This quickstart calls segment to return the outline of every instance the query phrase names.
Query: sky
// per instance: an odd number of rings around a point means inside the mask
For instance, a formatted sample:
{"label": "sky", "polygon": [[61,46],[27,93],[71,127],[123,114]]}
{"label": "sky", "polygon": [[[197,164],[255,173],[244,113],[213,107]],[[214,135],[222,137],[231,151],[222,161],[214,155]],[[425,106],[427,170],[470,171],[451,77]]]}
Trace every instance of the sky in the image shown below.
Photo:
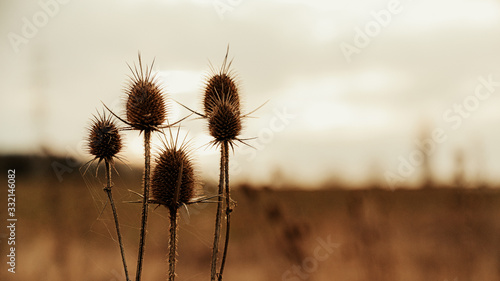
{"label": "sky", "polygon": [[[244,112],[256,111],[244,120],[243,138],[255,138],[247,142],[254,148],[239,145],[231,156],[232,179],[260,184],[295,182],[306,187],[334,181],[356,185],[375,179],[390,188],[396,182],[411,185],[417,183],[422,169],[422,152],[426,150],[435,179],[444,182],[454,178],[457,154],[463,155],[465,176],[472,186],[479,181],[498,183],[500,178],[500,110],[500,1],[450,1],[256,1],[234,0],[209,1],[125,0],[104,1],[58,0],[24,1],[0,0],[0,70],[1,124],[0,153],[39,153],[43,151],[90,160],[84,149],[84,141],[92,115],[103,109],[101,101],[122,115],[129,70],[127,64],[136,64],[139,51],[144,63],[151,64],[168,97],[171,122],[190,114],[174,101],[200,111],[204,79],[210,72],[210,64],[219,68],[229,44],[233,70],[238,79]],[[217,179],[218,149],[206,146],[210,140],[204,120],[192,118],[182,122],[180,135],[190,140],[197,166],[205,179]],[[126,132],[124,158],[131,164],[140,163],[143,153],[138,132]],[[161,142],[156,140],[156,151]]]}

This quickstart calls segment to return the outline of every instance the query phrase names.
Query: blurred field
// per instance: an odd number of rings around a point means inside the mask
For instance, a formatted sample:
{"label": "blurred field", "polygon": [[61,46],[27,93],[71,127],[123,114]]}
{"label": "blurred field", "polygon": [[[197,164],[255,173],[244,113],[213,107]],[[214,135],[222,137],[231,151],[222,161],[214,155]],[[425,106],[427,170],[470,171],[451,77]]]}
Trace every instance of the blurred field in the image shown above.
{"label": "blurred field", "polygon": [[[224,280],[232,281],[255,280],[431,280],[441,281],[470,280],[500,280],[500,189],[427,188],[418,190],[394,190],[370,189],[349,191],[342,189],[311,191],[285,189],[275,190],[270,187],[239,186],[233,193],[238,205],[234,212],[228,263]],[[101,182],[93,176],[94,169],[83,176],[76,169],[63,175],[63,180],[59,182],[49,165],[33,174],[31,169],[19,167],[17,175],[17,272],[14,276],[6,271],[6,257],[5,226],[1,234],[2,269],[0,280],[124,280],[109,204],[104,207],[105,198]],[[180,222],[178,280],[208,280],[215,209],[213,203],[188,206],[189,214],[183,209]],[[129,270],[134,274],[138,242],[140,208],[138,204],[123,202],[138,200],[137,196],[126,189],[140,191],[140,172],[119,166],[120,176],[114,176],[114,192],[125,242]],[[149,223],[144,272],[144,280],[165,280],[167,271],[168,219],[166,209],[153,207]],[[205,187],[205,194],[211,194],[214,187],[209,185]],[[2,194],[2,202],[7,202],[5,190]],[[329,241],[331,246],[328,250],[322,246]],[[5,223],[5,206],[1,212]]]}

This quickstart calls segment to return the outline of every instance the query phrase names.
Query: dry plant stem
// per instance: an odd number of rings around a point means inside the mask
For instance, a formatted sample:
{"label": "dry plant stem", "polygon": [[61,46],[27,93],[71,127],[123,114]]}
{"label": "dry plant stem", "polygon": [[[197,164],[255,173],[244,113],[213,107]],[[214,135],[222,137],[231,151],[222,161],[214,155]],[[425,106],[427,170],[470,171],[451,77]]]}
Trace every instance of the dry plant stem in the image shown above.
{"label": "dry plant stem", "polygon": [[143,197],[142,212],[141,223],[140,236],[139,251],[137,265],[136,277],[136,281],[140,281],[141,279],[142,266],[144,254],[145,243],[148,212],[149,186],[150,188],[150,148],[151,130],[144,130],[144,136],[145,158],[144,179],[143,186],[144,184]]}
{"label": "dry plant stem", "polygon": [[117,235],[118,240],[120,248],[124,271],[126,278],[127,281],[130,281],[129,277],[127,267],[124,250],[121,234],[119,226],[118,217],[114,202],[111,191],[111,172],[110,165],[108,161],[109,160],[105,160],[106,175],[107,179],[107,184],[104,190],[106,192],[109,199],[113,214],[114,218]]}
{"label": "dry plant stem", "polygon": [[177,233],[178,209],[170,209],[170,239],[169,244],[170,242],[169,249],[169,275],[168,280],[171,281],[175,280],[175,268],[177,259],[176,258]]}
{"label": "dry plant stem", "polygon": [[220,281],[222,281],[223,273],[226,260],[228,247],[229,243],[230,229],[230,217],[232,210],[230,203],[230,199],[229,176],[229,159],[228,142],[224,141],[222,145],[224,154],[223,156],[224,160],[225,189],[226,209],[226,230],[224,247],[222,259],[218,279]]}
{"label": "dry plant stem", "polygon": [[217,271],[216,267],[217,263],[218,250],[220,235],[222,215],[222,205],[223,203],[220,197],[223,192],[224,170],[224,146],[221,146],[221,150],[220,173],[218,189],[218,200],[215,227],[214,239],[212,256],[211,271],[211,281],[215,281],[216,279]]}
{"label": "dry plant stem", "polygon": [[175,268],[177,260],[176,257],[177,236],[177,232],[178,226],[177,227],[178,209],[178,205],[180,193],[180,189],[182,184],[183,167],[182,163],[179,168],[179,173],[175,190],[174,195],[174,201],[175,206],[171,206],[169,209],[170,213],[170,224],[169,259],[169,281],[175,281]]}

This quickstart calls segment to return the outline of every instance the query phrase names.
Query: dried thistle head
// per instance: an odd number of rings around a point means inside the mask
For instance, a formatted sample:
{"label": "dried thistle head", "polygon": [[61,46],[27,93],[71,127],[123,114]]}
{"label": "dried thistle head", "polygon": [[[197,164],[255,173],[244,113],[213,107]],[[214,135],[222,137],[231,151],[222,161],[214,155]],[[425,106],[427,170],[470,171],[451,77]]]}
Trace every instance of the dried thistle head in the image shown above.
{"label": "dried thistle head", "polygon": [[227,141],[228,142],[232,142],[236,140],[242,129],[242,123],[239,109],[236,104],[226,101],[224,101],[215,105],[213,109],[212,114],[208,116],[208,121],[209,133],[215,138],[214,143],[218,144],[219,143]]}
{"label": "dried thistle head", "polygon": [[240,100],[237,86],[234,78],[229,74],[224,72],[211,76],[206,83],[204,94],[203,104],[204,108],[205,115],[210,116],[217,105],[224,101],[228,101],[230,103],[239,111],[240,107]]}
{"label": "dried thistle head", "polygon": [[89,153],[93,155],[97,159],[100,161],[105,160],[111,163],[116,156],[122,148],[122,140],[119,131],[117,127],[111,118],[111,116],[106,116],[104,111],[103,114],[94,115],[90,129],[89,128],[88,145]]}
{"label": "dried thistle head", "polygon": [[178,147],[176,140],[169,143],[165,141],[164,146],[156,160],[156,164],[152,174],[151,185],[151,190],[152,198],[154,202],[165,206],[171,210],[175,210],[183,204],[188,204],[194,196],[196,181],[193,164],[188,152],[187,145],[183,144]]}
{"label": "dried thistle head", "polygon": [[237,138],[242,129],[242,117],[240,107],[239,89],[234,75],[230,72],[231,61],[228,62],[228,56],[229,48],[228,48],[220,70],[216,71],[212,70],[215,74],[210,76],[205,84],[205,89],[203,99],[203,104],[205,113],[203,116],[208,119],[208,126],[209,132],[214,138],[213,143],[218,145],[223,142],[228,142],[232,144]]}
{"label": "dried thistle head", "polygon": [[209,75],[205,84],[203,99],[203,104],[205,116],[210,116],[217,105],[225,101],[231,103],[239,112],[240,108],[240,101],[238,85],[235,75],[230,70],[232,61],[228,61],[229,46],[227,51],[220,70],[216,71],[212,66],[212,75]]}
{"label": "dried thistle head", "polygon": [[143,68],[140,55],[139,56],[139,70],[134,65],[134,69],[130,68],[133,74],[126,89],[127,98],[126,105],[126,115],[127,123],[135,129],[140,130],[154,130],[166,121],[167,109],[162,88],[161,88],[156,80],[156,77],[152,73],[153,62],[149,68],[147,66]]}

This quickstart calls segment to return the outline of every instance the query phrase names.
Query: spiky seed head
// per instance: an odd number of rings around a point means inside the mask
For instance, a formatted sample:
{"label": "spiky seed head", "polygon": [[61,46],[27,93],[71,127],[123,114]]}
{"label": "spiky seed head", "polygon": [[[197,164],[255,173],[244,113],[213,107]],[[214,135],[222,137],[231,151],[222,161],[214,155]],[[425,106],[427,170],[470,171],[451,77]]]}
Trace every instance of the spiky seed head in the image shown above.
{"label": "spiky seed head", "polygon": [[121,137],[117,127],[113,121],[112,122],[111,116],[107,117],[105,113],[96,115],[95,115],[89,130],[88,145],[89,153],[95,156],[99,161],[106,160],[112,162],[117,153],[121,150],[122,144]]}
{"label": "spiky seed head", "polygon": [[126,114],[127,120],[133,128],[140,130],[153,130],[165,122],[167,113],[166,105],[162,88],[158,84],[154,75],[151,74],[153,63],[149,69],[146,65],[144,70],[139,55],[139,69],[135,68],[133,71],[132,69],[133,75],[126,90],[127,95],[126,108]]}
{"label": "spiky seed head", "polygon": [[[224,101],[231,103],[239,112],[240,108],[240,101],[238,89],[237,85],[234,78],[228,73],[220,71],[221,73],[211,76],[206,83],[203,103],[205,115],[210,116],[212,113],[216,105]],[[222,69],[224,70],[227,68],[223,67]]]}
{"label": "spiky seed head", "polygon": [[216,105],[213,109],[212,114],[208,116],[208,120],[209,130],[210,134],[215,138],[215,143],[219,143],[225,141],[234,141],[240,133],[242,128],[241,118],[239,109],[233,104],[229,102],[223,102]]}
{"label": "spiky seed head", "polygon": [[[156,161],[156,165],[152,173],[151,190],[153,200],[165,206],[171,210],[175,210],[183,204],[187,204],[194,197],[194,189],[196,182],[192,162],[184,146],[180,148],[174,147],[166,147],[160,154]],[[176,190],[179,186],[178,200],[176,203],[175,200]],[[179,184],[179,178],[181,182]]]}

